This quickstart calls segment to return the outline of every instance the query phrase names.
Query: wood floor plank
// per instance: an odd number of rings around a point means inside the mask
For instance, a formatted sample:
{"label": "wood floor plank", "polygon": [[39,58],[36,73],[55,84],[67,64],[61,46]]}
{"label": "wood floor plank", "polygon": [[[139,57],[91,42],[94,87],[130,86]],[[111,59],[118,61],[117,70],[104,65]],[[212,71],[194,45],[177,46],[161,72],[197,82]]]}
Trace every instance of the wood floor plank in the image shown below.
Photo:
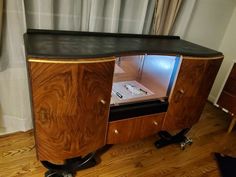
{"label": "wood floor plank", "polygon": [[[217,165],[214,159],[213,152],[218,152],[228,154],[236,157],[236,130],[227,135],[227,129],[231,119],[228,115],[208,103],[206,105],[200,121],[192,128],[188,135],[193,139],[194,143],[183,151],[177,145],[173,145],[157,150],[153,144],[157,138],[156,136],[149,137],[139,141],[111,146],[107,146],[99,151],[98,152],[101,162],[95,167],[77,172],[77,177],[81,176],[86,177],[220,177]],[[32,131],[22,133],[18,133],[0,137],[0,177],[43,177],[46,170],[36,158],[34,139]]]}

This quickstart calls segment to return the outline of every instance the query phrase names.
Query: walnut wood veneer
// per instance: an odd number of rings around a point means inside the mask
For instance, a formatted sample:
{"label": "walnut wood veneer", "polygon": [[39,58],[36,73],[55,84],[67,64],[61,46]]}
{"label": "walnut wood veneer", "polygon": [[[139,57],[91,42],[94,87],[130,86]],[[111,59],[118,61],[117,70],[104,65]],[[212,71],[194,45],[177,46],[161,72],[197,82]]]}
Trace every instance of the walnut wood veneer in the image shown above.
{"label": "walnut wood veneer", "polygon": [[169,105],[163,125],[162,130],[174,130],[184,128],[191,128],[199,119],[205,104],[205,102],[212,86],[217,73],[219,69],[220,65],[222,61],[222,57],[212,58],[205,58],[183,57],[180,69],[173,92],[169,100]]}
{"label": "walnut wood veneer", "polygon": [[39,160],[49,160],[57,163],[69,158],[82,155],[87,154],[105,145],[106,143],[106,133],[108,122],[108,116],[111,90],[114,66],[114,60],[102,62],[95,62],[100,60],[96,59],[91,63],[81,63],[77,64],[59,63],[29,62],[29,66],[31,81],[33,106],[34,110],[35,134],[37,152]]}
{"label": "walnut wood veneer", "polygon": [[[61,163],[66,159],[85,155],[107,144],[113,144],[136,140],[156,133],[161,130],[174,130],[192,127],[199,119],[206,100],[223,58],[222,53],[181,39],[176,36],[162,36],[106,33],[60,31],[46,30],[28,30],[24,36],[30,83],[31,88],[32,108],[35,129],[36,150],[39,160],[45,160],[55,163]],[[166,55],[177,56],[178,61],[182,61],[179,68],[179,72],[176,72],[176,78],[171,81],[170,95],[168,94],[169,106],[167,112],[145,115],[109,122],[108,118],[112,84],[114,69],[115,57],[130,56],[136,56],[138,55]]]}
{"label": "walnut wood veneer", "polygon": [[161,113],[157,114],[154,114],[145,116],[141,116],[123,120],[113,121],[109,123],[109,127],[107,135],[107,144],[114,144],[128,142],[136,140],[152,135],[161,130],[162,122],[165,115],[165,113]]}

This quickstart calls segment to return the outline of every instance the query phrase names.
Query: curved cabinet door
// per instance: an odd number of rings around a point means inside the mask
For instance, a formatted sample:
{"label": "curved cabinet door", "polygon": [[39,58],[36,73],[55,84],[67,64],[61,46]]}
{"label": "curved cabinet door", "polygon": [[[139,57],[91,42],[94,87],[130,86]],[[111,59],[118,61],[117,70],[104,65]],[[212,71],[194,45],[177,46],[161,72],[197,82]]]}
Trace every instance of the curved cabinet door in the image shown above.
{"label": "curved cabinet door", "polygon": [[112,82],[114,67],[114,59],[98,59],[77,63],[66,63],[62,62],[58,63],[51,63],[29,62],[29,71],[31,84],[34,120],[35,129],[36,149],[39,160],[45,160],[56,163],[60,163],[66,159],[87,154],[96,150],[105,145],[108,120],[109,107],[111,94]]}
{"label": "curved cabinet door", "polygon": [[175,86],[169,101],[169,105],[163,125],[162,129],[167,130],[174,130],[186,128],[189,128],[199,120],[201,114],[205,104],[207,98],[219,68],[222,61],[222,57],[220,58],[207,58],[203,59],[195,58],[189,58],[185,57],[182,61],[179,73],[176,82]]}

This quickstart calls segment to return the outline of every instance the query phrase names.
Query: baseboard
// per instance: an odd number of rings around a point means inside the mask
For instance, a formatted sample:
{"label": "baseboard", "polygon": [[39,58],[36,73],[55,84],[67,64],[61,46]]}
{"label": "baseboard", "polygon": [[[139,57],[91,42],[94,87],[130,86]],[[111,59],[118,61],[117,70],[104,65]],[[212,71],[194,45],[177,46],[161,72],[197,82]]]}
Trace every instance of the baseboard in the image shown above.
{"label": "baseboard", "polygon": [[18,117],[14,116],[7,115],[3,115],[2,119],[0,121],[0,135],[8,134],[16,132],[22,131],[24,132],[29,130],[32,129],[32,121],[28,119],[22,119]]}
{"label": "baseboard", "polygon": [[216,99],[216,97],[210,94],[211,95],[209,95],[207,100],[212,103],[214,104]]}

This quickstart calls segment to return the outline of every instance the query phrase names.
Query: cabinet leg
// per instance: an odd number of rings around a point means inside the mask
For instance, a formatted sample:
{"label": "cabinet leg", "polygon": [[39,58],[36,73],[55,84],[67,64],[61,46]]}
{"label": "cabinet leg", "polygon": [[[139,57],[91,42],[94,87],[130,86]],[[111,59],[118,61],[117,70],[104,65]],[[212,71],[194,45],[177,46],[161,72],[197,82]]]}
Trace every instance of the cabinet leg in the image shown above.
{"label": "cabinet leg", "polygon": [[228,129],[228,133],[230,133],[234,127],[236,123],[236,116],[232,117],[232,119],[230,125]]}
{"label": "cabinet leg", "polygon": [[73,177],[76,175],[76,171],[92,167],[96,165],[97,163],[95,159],[95,153],[91,153],[84,157],[78,157],[70,159],[67,159],[63,165],[59,165],[53,164],[47,161],[41,161],[44,167],[45,167],[49,170],[45,173],[45,177]]}
{"label": "cabinet leg", "polygon": [[192,139],[186,137],[185,134],[191,129],[183,129],[183,130],[176,134],[177,135],[172,135],[165,131],[161,131],[157,134],[160,136],[160,139],[155,142],[155,146],[158,148],[161,148],[171,144],[180,144],[180,148],[183,150],[185,149],[186,145],[191,145],[193,141],[192,140]]}

